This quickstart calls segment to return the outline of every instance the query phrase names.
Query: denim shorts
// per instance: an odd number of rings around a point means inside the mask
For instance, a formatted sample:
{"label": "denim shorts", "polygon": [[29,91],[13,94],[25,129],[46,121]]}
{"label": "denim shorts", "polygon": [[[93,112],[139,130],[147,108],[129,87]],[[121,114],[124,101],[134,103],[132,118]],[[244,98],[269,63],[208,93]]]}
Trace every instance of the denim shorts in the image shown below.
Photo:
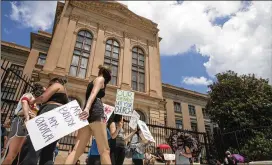
{"label": "denim shorts", "polygon": [[104,107],[102,101],[100,100],[102,99],[96,98],[93,103],[91,108],[90,108],[88,120],[90,124],[91,123],[97,121],[103,121],[105,117],[104,114],[105,116],[104,111]]}

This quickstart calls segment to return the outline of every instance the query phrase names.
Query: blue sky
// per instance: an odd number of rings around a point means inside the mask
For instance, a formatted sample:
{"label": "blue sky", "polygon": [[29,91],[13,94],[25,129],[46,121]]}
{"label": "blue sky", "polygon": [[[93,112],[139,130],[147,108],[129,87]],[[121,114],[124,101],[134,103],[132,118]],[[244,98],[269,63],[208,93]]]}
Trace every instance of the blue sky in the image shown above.
{"label": "blue sky", "polygon": [[[256,72],[263,74],[251,64],[252,70],[248,67],[247,63],[260,62],[260,58],[245,59],[241,58],[245,53],[243,48],[251,43],[243,43],[236,49],[226,49],[227,45],[238,39],[234,37],[239,36],[244,41],[253,42],[254,36],[248,36],[243,30],[247,28],[255,31],[258,27],[252,24],[255,20],[248,22],[248,18],[242,15],[250,11],[250,4],[246,4],[248,9],[241,14],[241,5],[243,10],[245,8],[238,2],[230,2],[224,5],[225,8],[220,7],[221,5],[211,3],[203,4],[202,8],[195,2],[188,2],[180,4],[177,9],[167,7],[161,9],[166,10],[176,10],[176,13],[181,17],[179,22],[170,19],[175,16],[167,14],[161,15],[153,11],[158,11],[156,7],[162,8],[158,4],[154,5],[155,2],[140,2],[137,4],[129,4],[129,9],[138,14],[146,17],[154,21],[159,24],[160,31],[160,35],[163,39],[161,42],[161,64],[162,82],[203,93],[207,93],[207,84],[211,83],[214,79],[213,75],[220,71],[224,71],[228,69],[232,69],[237,72],[246,73]],[[1,32],[1,40],[12,42],[29,47],[30,45],[30,32],[36,32],[41,26],[46,31],[51,33],[52,29],[53,15],[56,8],[45,4],[50,2],[35,1],[31,2],[24,2],[24,5],[13,4],[13,9],[10,2],[6,1],[2,1],[1,21],[2,25]],[[233,38],[223,36],[223,38],[216,38],[226,29],[229,34],[230,30],[229,27],[225,28],[224,23],[231,24],[232,27],[236,27],[236,29],[232,29]],[[143,11],[140,3],[144,3],[148,10]],[[265,39],[260,40],[260,33],[257,41],[262,41],[261,45],[265,43]],[[189,8],[194,8],[200,7],[195,13]],[[40,23],[38,15],[46,21]],[[242,28],[239,28],[239,22],[243,22]],[[243,65],[234,65],[236,62],[245,64]],[[183,20],[192,21],[184,24]],[[235,23],[232,18],[239,19]],[[176,22],[176,26],[168,26]],[[45,13],[49,13],[51,20]],[[231,58],[232,54],[238,57]],[[181,23],[183,27],[177,25],[178,23]],[[225,43],[224,38],[230,43]],[[213,48],[220,48],[220,50],[216,50]],[[257,12],[264,12],[261,9]],[[50,26],[47,24],[50,19]],[[258,20],[258,24],[263,24]],[[268,34],[263,34],[264,38]],[[164,7],[165,3],[160,4]],[[168,32],[173,30],[172,34]],[[205,54],[205,56],[201,55],[200,53]],[[205,10],[198,12],[204,8]]]}

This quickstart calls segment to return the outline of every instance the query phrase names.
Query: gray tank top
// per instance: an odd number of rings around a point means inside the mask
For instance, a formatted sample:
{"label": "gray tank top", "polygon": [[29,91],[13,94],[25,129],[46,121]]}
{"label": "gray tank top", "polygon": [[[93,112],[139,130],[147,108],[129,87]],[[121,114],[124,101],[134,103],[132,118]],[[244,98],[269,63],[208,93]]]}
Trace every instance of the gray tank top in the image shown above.
{"label": "gray tank top", "polygon": [[117,137],[116,138],[116,146],[119,147],[125,147],[124,135],[124,131],[123,128],[121,128],[118,133]]}

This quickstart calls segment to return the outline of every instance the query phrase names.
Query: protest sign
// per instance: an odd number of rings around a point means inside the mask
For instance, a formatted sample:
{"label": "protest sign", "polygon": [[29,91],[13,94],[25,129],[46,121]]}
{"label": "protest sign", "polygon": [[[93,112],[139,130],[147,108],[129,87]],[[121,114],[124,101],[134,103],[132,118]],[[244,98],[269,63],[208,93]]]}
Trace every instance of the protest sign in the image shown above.
{"label": "protest sign", "polygon": [[140,119],[140,115],[134,110],[129,123],[129,126],[134,130],[137,128],[137,124],[139,119]]}
{"label": "protest sign", "polygon": [[107,122],[114,111],[114,107],[106,104],[103,104],[104,108],[104,116],[105,114],[104,119],[104,123],[108,123]]}
{"label": "protest sign", "polygon": [[153,137],[146,124],[146,123],[140,120],[138,120],[138,125],[144,136],[146,140],[153,142],[155,142],[154,138]]}
{"label": "protest sign", "polygon": [[131,116],[133,112],[134,95],[134,92],[127,91],[121,90],[118,89],[117,92],[116,97],[115,110],[115,114],[117,114],[125,116]]}
{"label": "protest sign", "polygon": [[175,160],[175,154],[164,154],[164,159],[169,161],[170,159],[170,161]]}
{"label": "protest sign", "polygon": [[56,108],[50,111],[40,115],[26,122],[26,127],[35,150],[37,151],[48,145],[65,136],[89,124],[87,120],[83,121],[79,119],[79,115],[82,111],[80,107],[80,106],[76,100],[73,101],[68,103],[62,106]]}

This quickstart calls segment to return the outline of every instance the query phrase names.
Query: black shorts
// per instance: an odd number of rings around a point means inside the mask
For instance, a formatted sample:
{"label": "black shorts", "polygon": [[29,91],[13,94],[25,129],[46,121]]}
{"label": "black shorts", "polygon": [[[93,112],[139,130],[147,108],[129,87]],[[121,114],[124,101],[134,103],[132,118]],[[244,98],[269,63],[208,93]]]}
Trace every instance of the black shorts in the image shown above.
{"label": "black shorts", "polygon": [[104,114],[105,116],[104,111],[104,107],[102,102],[101,99],[97,98],[96,98],[93,103],[91,108],[90,111],[88,119],[89,123],[91,123],[97,121],[103,121],[105,117]]}

